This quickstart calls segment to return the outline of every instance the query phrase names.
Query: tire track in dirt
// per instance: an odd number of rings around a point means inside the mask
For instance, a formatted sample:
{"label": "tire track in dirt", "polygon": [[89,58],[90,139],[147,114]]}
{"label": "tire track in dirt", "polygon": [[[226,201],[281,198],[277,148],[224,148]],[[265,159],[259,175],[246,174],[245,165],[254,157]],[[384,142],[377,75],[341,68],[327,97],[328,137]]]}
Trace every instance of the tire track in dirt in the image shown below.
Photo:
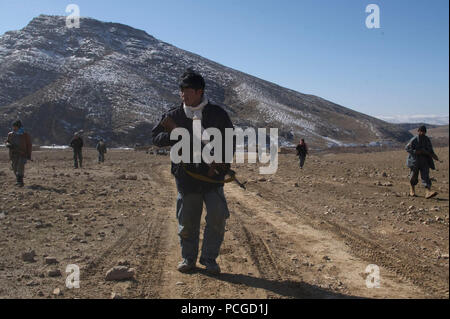
{"label": "tire track in dirt", "polygon": [[[163,271],[166,264],[167,252],[167,248],[169,244],[168,229],[168,217],[164,215],[167,211],[167,203],[164,202],[164,196],[161,200],[158,195],[153,197],[157,198],[155,205],[160,208],[155,211],[151,217],[152,220],[148,228],[148,233],[146,237],[144,247],[145,249],[144,254],[145,258],[143,263],[139,267],[137,271],[139,275],[137,278],[139,282],[139,287],[137,297],[142,298],[160,298],[161,289],[163,284],[162,281]],[[154,189],[159,188],[164,184],[164,180],[162,179],[160,174],[152,174],[151,178],[155,185]]]}
{"label": "tire track in dirt", "polygon": [[119,259],[127,259],[131,251],[136,250],[143,235],[147,230],[144,224],[135,224],[125,230],[123,235],[121,236],[98,257],[91,261],[84,267],[80,268],[80,280],[82,285],[82,289],[72,290],[75,295],[81,294],[83,298],[107,298],[113,289],[105,289],[104,283],[108,286],[112,286],[112,283],[105,283],[105,279],[106,271],[114,266],[116,266]]}
{"label": "tire track in dirt", "polygon": [[[428,264],[423,264],[420,260],[412,259],[408,252],[408,248],[403,248],[403,252],[393,254],[389,248],[368,238],[365,238],[360,235],[337,223],[329,220],[323,220],[318,224],[309,217],[314,216],[314,212],[320,209],[320,204],[312,202],[303,202],[305,211],[309,216],[301,215],[302,221],[311,226],[334,233],[343,241],[351,247],[352,253],[359,257],[385,268],[396,274],[399,279],[407,281],[422,288],[429,294],[433,296],[441,296],[447,292],[447,286],[442,280],[442,274],[439,268]],[[260,185],[256,185],[256,189],[262,193],[267,200],[276,200],[265,187]],[[279,202],[283,209],[289,212],[293,215],[298,215],[295,210],[284,202]]]}
{"label": "tire track in dirt", "polygon": [[[112,291],[119,292],[123,297],[130,298],[159,298],[158,293],[164,261],[164,255],[162,247],[164,246],[164,238],[163,234],[167,228],[167,223],[163,214],[147,207],[145,215],[133,215],[127,220],[129,224],[118,239],[106,249],[96,258],[88,263],[86,267],[82,268],[80,279],[84,288],[79,291],[74,291],[74,294],[81,293],[83,298],[108,298]],[[114,266],[117,266],[120,260],[125,260],[129,262],[131,267],[136,269],[136,275],[134,280],[122,282],[105,282],[106,271]],[[161,183],[156,176],[152,176],[149,189],[156,189],[160,188]],[[164,207],[164,205],[156,205],[160,207]]]}
{"label": "tire track in dirt", "polygon": [[415,285],[419,286],[431,295],[436,297],[444,295],[448,290],[441,279],[442,276],[435,267],[428,265],[424,265],[419,261],[415,260],[411,260],[407,254],[400,254],[394,255],[386,248],[354,233],[342,226],[330,221],[326,222],[331,231],[336,234],[348,243],[351,247],[353,253],[358,256],[370,261],[374,264],[381,265],[393,272],[400,278],[411,282]]}
{"label": "tire track in dirt", "polygon": [[[323,293],[321,297],[325,297],[327,292],[332,293],[338,288],[345,288],[341,291],[349,291],[353,295],[367,297],[390,297],[397,298],[401,296],[411,297],[414,290],[414,296],[422,295],[418,288],[406,283],[398,283],[398,278],[383,268],[385,290],[378,289],[375,294],[367,290],[363,276],[367,263],[353,255],[351,250],[346,247],[341,239],[324,229],[315,229],[306,223],[304,219],[300,220],[296,214],[291,211],[289,206],[284,201],[280,208],[279,201],[274,208],[271,200],[266,197],[264,192],[264,198],[250,192],[243,193],[235,187],[229,187],[227,193],[233,198],[233,202],[239,203],[235,211],[243,221],[247,228],[251,228],[257,236],[265,238],[269,232],[278,235],[278,239],[268,243],[269,251],[277,252],[275,257],[276,267],[280,275],[292,278],[297,282],[302,282],[302,277],[314,286],[311,293],[316,294],[315,288],[322,287],[320,278],[326,278],[325,282],[332,283]],[[281,249],[288,247],[295,252],[312,260],[316,264],[324,265],[323,269],[331,268],[328,272],[313,270],[309,268],[296,265],[297,269],[292,270],[288,265],[291,261]],[[333,262],[325,262],[314,256],[318,254],[323,254],[325,258]],[[266,262],[263,268],[271,269],[270,262]],[[273,213],[281,208],[285,212]],[[333,285],[333,280],[337,282],[339,286]],[[294,245],[289,245],[290,241]]]}

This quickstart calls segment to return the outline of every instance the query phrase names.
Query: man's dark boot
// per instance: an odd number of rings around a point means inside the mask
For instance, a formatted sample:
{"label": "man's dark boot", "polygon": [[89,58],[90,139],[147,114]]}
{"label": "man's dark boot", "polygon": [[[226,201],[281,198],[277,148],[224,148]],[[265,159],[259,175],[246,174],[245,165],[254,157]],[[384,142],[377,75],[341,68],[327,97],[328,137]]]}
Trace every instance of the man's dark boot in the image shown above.
{"label": "man's dark boot", "polygon": [[22,187],[24,186],[23,177],[24,176],[18,175],[17,175],[16,179],[17,181],[16,186]]}

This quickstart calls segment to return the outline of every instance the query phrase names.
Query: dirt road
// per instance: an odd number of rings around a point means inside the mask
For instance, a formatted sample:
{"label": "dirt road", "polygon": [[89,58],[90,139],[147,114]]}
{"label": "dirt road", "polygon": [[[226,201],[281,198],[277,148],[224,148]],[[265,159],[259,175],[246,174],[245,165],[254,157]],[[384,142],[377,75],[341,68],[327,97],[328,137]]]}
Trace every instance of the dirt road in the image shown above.
{"label": "dirt road", "polygon": [[[126,298],[449,298],[449,280],[448,248],[449,203],[448,174],[449,170],[448,147],[436,150],[444,161],[432,175],[438,197],[425,200],[421,189],[417,198],[408,198],[407,170],[404,166],[406,155],[404,151],[363,154],[327,154],[308,157],[303,171],[298,168],[298,159],[293,155],[281,153],[278,172],[274,175],[260,176],[256,166],[248,164],[235,165],[239,177],[248,183],[246,192],[234,184],[226,184],[225,191],[231,215],[226,228],[225,240],[218,261],[223,271],[219,277],[209,276],[201,267],[192,274],[181,274],[175,269],[180,257],[175,214],[176,187],[170,172],[169,157],[130,151],[108,151],[105,164],[97,165],[95,150],[85,152],[85,167],[79,171],[71,168],[71,151],[49,151],[35,152],[33,162],[26,165],[26,188],[13,188],[14,178],[8,167],[6,152],[0,152],[0,298],[109,298],[113,292]],[[106,271],[120,264],[135,269],[135,279],[117,282],[105,280]],[[66,289],[66,267],[69,263],[80,267],[80,289]],[[369,264],[379,266],[380,288],[368,288],[366,268]],[[22,253],[35,250],[34,262],[23,261]],[[56,263],[51,263],[44,257],[56,257]]]}

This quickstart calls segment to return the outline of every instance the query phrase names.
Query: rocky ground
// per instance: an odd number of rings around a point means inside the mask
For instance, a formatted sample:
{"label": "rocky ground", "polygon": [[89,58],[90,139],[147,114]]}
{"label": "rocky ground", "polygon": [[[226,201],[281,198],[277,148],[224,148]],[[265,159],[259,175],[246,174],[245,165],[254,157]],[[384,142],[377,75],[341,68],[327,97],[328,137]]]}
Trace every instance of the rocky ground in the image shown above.
{"label": "rocky ground", "polygon": [[[444,163],[437,163],[437,170],[432,172],[434,188],[440,195],[426,201],[423,189],[419,189],[417,198],[408,198],[406,154],[403,150],[365,154],[310,154],[302,171],[298,167],[298,161],[294,154],[281,154],[277,174],[260,176],[256,164],[235,165],[239,178],[246,183],[246,192],[233,183],[224,186],[231,215],[218,261],[223,273],[217,277],[208,275],[201,267],[192,274],[181,274],[175,269],[180,257],[175,214],[176,187],[170,172],[169,157],[132,151],[108,151],[104,165],[97,164],[95,150],[85,150],[85,168],[77,170],[72,169],[71,151],[35,151],[33,157],[34,161],[27,164],[24,188],[16,188],[5,150],[0,152],[0,298],[355,298],[449,298],[449,161],[448,147],[435,150]],[[380,288],[368,288],[366,268],[369,264],[378,265],[380,273]],[[80,270],[80,288],[66,288],[68,265],[77,265]]]}

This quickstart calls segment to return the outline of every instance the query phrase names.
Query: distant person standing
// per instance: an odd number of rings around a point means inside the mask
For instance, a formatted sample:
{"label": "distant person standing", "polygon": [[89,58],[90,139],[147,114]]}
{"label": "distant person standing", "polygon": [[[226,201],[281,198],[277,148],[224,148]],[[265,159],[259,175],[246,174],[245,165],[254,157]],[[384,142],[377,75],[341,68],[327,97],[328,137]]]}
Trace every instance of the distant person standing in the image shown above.
{"label": "distant person standing", "polygon": [[80,168],[82,168],[82,159],[83,161],[82,153],[83,141],[81,137],[77,132],[74,136],[70,143],[70,147],[72,147],[74,155],[73,154],[74,164],[74,168],[77,169],[78,167],[78,160]]}
{"label": "distant person standing", "polygon": [[13,122],[12,127],[13,131],[9,133],[6,141],[4,142],[9,149],[9,158],[11,162],[14,173],[16,177],[16,186],[23,187],[24,185],[23,179],[24,177],[25,165],[27,160],[31,160],[32,147],[31,138],[29,134],[24,131],[24,128],[20,120]]}
{"label": "distant person standing", "polygon": [[407,144],[405,149],[409,154],[407,160],[407,166],[410,170],[409,181],[410,179],[410,196],[414,197],[416,196],[415,187],[418,183],[418,176],[420,171],[422,184],[426,189],[425,198],[429,199],[437,195],[439,193],[431,191],[431,180],[429,176],[429,172],[430,168],[434,170],[435,166],[433,159],[439,161],[438,157],[434,152],[430,139],[426,135],[426,126],[421,126],[418,130],[418,135],[412,138]]}
{"label": "distant person standing", "polygon": [[96,147],[96,149],[98,152],[99,158],[98,156],[98,161],[99,163],[103,163],[104,161],[104,154],[108,153],[107,152],[107,148],[105,143],[103,139],[100,139]]}
{"label": "distant person standing", "polygon": [[304,140],[305,139],[301,139],[299,143],[296,148],[297,154],[299,156],[300,166],[301,170],[303,167],[305,162],[306,156],[308,153],[308,148]]}

